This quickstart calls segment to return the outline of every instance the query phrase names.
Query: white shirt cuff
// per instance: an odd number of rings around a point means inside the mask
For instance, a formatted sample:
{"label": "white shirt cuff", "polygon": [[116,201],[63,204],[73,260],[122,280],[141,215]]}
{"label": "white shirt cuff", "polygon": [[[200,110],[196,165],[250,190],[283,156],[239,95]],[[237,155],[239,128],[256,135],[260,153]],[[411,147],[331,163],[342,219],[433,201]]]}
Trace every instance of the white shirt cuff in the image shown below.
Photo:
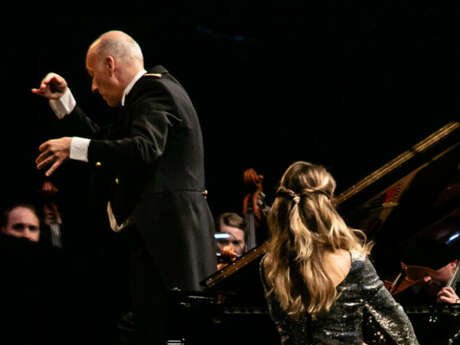
{"label": "white shirt cuff", "polygon": [[76,101],[72,94],[70,90],[71,89],[67,87],[63,95],[58,99],[50,99],[49,102],[50,106],[58,118],[59,119],[61,119],[72,112],[76,105]]}
{"label": "white shirt cuff", "polygon": [[70,154],[69,158],[75,160],[83,161],[84,162],[88,162],[88,149],[90,141],[90,139],[83,138],[79,137],[72,137],[70,149]]}

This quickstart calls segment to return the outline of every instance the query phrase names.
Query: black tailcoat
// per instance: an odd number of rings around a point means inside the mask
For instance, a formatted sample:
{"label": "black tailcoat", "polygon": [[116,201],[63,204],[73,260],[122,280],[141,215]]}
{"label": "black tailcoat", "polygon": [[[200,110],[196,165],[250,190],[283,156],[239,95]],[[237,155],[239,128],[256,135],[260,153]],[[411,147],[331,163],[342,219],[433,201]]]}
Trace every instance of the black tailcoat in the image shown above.
{"label": "black tailcoat", "polygon": [[[216,256],[213,217],[203,194],[205,187],[203,142],[199,120],[191,100],[179,82],[161,66],[157,66],[136,82],[126,99],[119,118],[115,123],[100,129],[78,106],[63,120],[74,129],[79,127],[81,136],[91,138],[88,150],[88,160],[97,175],[95,189],[102,189],[110,202],[119,225],[128,219],[134,221],[149,254],[161,273],[163,280],[168,288],[177,287],[188,290],[201,290],[199,282],[216,270]],[[130,227],[120,231],[131,231]]]}

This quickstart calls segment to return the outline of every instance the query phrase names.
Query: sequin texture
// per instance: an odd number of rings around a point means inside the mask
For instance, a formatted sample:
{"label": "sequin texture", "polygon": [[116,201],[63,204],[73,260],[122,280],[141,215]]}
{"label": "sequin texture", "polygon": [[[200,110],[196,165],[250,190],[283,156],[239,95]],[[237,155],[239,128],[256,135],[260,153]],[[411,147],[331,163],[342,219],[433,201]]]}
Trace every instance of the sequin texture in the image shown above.
{"label": "sequin texture", "polygon": [[384,286],[371,262],[366,255],[352,250],[352,263],[350,271],[345,279],[337,287],[338,297],[328,312],[321,313],[313,320],[306,318],[301,322],[296,322],[281,309],[273,294],[268,294],[269,289],[263,273],[263,259],[260,263],[260,276],[264,287],[265,295],[270,316],[279,332],[282,345],[363,345],[363,320],[368,320],[364,315],[370,314],[378,324],[393,340],[397,345],[415,345],[419,344],[410,321],[400,304],[396,302]]}

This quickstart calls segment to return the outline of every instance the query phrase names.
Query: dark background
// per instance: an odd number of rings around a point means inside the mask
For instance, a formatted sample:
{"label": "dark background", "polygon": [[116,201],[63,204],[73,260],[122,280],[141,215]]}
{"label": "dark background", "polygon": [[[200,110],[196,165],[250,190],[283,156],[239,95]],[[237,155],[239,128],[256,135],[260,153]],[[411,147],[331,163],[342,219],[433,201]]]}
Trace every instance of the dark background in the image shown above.
{"label": "dark background", "polygon": [[[3,102],[1,144],[3,171],[1,190],[3,201],[36,191],[44,177],[33,167],[39,144],[56,135],[54,116],[44,99],[31,94],[30,88],[37,87],[47,72],[54,71],[66,78],[78,102],[98,120],[106,121],[111,117],[102,100],[90,92],[90,80],[84,68],[86,48],[97,36],[110,29],[124,30],[136,39],[144,50],[146,67],[161,63],[181,81],[189,92],[200,116],[205,144],[208,199],[214,215],[227,210],[240,212],[244,194],[243,171],[251,167],[265,176],[264,187],[269,202],[283,170],[296,159],[324,164],[337,179],[339,193],[450,121],[458,119],[457,74],[457,9],[424,1],[380,1],[378,5],[363,1],[324,1],[313,6],[302,0],[246,1],[208,1],[153,3],[130,1],[127,12],[122,15],[70,15],[71,10],[42,17],[42,11],[31,19],[17,19],[14,26],[4,24],[3,57]],[[79,192],[85,185],[85,166],[69,162],[57,172],[55,178],[65,196]]]}
{"label": "dark background", "polygon": [[[161,63],[184,84],[197,108],[204,136],[208,201],[215,216],[224,211],[241,211],[244,194],[243,173],[248,167],[265,176],[264,189],[270,204],[278,180],[289,164],[296,160],[305,160],[325,165],[337,179],[338,194],[450,121],[458,121],[458,35],[459,11],[455,7],[427,1],[337,1],[275,0],[271,1],[229,0],[211,0],[147,2],[133,0],[118,3],[103,2],[104,8],[96,14],[97,2],[63,2],[49,5],[50,11],[41,4],[9,3],[2,22],[2,104],[0,146],[2,169],[0,202],[3,206],[15,200],[35,199],[44,178],[34,165],[40,143],[58,136],[57,122],[45,99],[32,95],[30,89],[38,86],[47,72],[54,71],[66,78],[79,104],[101,123],[110,121],[110,113],[101,99],[90,92],[90,80],[83,67],[87,48],[102,32],[118,28],[133,36],[143,48],[146,67]],[[71,253],[70,288],[64,288],[78,307],[74,314],[83,318],[105,337],[100,320],[113,320],[106,315],[118,314],[120,292],[116,288],[123,278],[116,260],[117,249],[105,243],[111,232],[103,232],[95,216],[104,217],[103,212],[93,214],[86,199],[88,191],[88,167],[83,163],[69,161],[56,171],[52,181],[59,187],[64,216],[64,234],[71,238],[66,243]],[[115,9],[120,14],[114,15],[109,12]],[[85,16],[75,14],[84,10]]]}

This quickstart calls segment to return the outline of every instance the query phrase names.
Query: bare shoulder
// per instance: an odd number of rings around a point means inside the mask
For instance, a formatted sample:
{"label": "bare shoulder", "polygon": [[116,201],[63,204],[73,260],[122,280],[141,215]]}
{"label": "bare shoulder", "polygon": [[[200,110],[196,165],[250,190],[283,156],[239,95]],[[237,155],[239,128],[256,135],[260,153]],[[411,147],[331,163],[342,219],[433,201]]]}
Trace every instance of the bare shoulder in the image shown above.
{"label": "bare shoulder", "polygon": [[347,272],[350,270],[352,263],[352,254],[350,251],[341,249],[342,250],[337,251],[337,260],[339,265],[344,268]]}
{"label": "bare shoulder", "polygon": [[350,251],[340,249],[333,252],[329,252],[329,251],[324,254],[324,258],[325,268],[329,275],[333,281],[335,286],[341,283],[346,277],[351,269],[352,259]]}

